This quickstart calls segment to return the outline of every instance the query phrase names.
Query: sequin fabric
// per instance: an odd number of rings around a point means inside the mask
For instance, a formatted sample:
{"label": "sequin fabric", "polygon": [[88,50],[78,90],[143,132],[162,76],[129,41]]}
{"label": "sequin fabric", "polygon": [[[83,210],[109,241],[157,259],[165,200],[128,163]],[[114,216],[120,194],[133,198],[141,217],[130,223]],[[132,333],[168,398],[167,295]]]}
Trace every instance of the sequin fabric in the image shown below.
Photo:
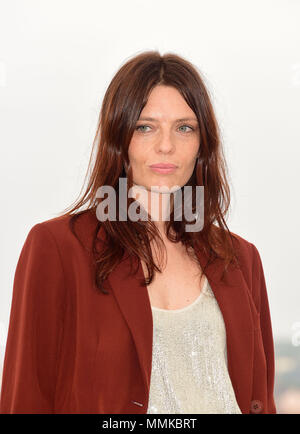
{"label": "sequin fabric", "polygon": [[148,407],[147,414],[178,414],[182,413],[199,414],[241,414],[232,385],[228,371],[226,340],[226,331],[223,317],[208,280],[206,279],[202,290],[196,300],[182,309],[166,310],[151,306],[153,318],[153,337],[152,366]]}

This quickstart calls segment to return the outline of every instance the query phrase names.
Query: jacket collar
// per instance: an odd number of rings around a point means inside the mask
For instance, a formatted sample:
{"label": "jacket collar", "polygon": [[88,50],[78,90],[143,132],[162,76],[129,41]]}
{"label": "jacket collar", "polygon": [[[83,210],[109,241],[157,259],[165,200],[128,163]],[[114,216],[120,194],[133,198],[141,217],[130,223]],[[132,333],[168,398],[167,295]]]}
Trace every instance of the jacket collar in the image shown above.
{"label": "jacket collar", "polygon": [[[224,281],[221,281],[223,263],[221,259],[217,259],[207,267],[205,273],[211,287],[224,319],[226,331],[228,369],[229,373],[238,404],[242,413],[248,413],[251,401],[253,368],[253,324],[247,286],[241,270],[233,267],[225,276]],[[131,262],[129,255],[125,252],[120,262],[109,275],[107,279],[124,317],[132,334],[136,348],[146,390],[149,394],[150,385],[152,358],[153,320],[151,306],[147,288],[140,285],[144,278],[141,261],[133,257]],[[202,269],[206,266],[207,256],[201,251],[196,251]],[[131,275],[132,265],[137,272]]]}

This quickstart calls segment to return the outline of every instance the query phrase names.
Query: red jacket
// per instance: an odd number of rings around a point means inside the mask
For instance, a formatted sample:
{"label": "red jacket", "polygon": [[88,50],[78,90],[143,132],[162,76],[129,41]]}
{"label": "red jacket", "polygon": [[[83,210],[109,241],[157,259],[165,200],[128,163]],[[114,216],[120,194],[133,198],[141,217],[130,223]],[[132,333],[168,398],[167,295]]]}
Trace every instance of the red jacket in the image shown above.
{"label": "red jacket", "polygon": [[[126,275],[130,270],[130,262],[127,254],[106,280],[111,295],[100,294],[94,283],[92,259],[88,251],[82,247],[68,227],[69,217],[62,216],[34,225],[29,232],[21,252],[16,269],[3,373],[0,407],[0,413],[70,413],[135,414],[147,412],[152,358],[152,315],[148,292],[139,282],[144,276],[140,261],[136,262],[139,270],[135,276]],[[238,249],[242,270],[232,268],[225,282],[221,282],[222,261],[218,259],[207,268],[206,274],[222,313],[226,328],[228,365],[229,373],[241,413],[276,413],[273,395],[274,375],[274,351],[271,321],[263,269],[259,253],[255,246],[238,235],[236,245]],[[90,247],[97,220],[93,214],[85,213],[76,224],[76,229],[81,239]],[[203,253],[198,253],[202,269],[207,261]]]}

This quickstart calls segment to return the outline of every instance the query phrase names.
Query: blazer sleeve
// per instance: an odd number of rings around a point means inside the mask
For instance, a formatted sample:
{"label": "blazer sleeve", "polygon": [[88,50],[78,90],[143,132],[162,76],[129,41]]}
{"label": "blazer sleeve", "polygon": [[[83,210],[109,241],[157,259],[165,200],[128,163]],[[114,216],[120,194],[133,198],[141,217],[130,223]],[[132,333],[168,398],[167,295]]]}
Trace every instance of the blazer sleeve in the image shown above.
{"label": "blazer sleeve", "polygon": [[64,279],[62,265],[56,241],[49,229],[41,222],[32,227],[28,234],[20,254],[15,273],[13,284],[13,291],[4,361],[0,402],[0,413],[54,413],[54,406],[56,381],[63,330],[64,292]]}
{"label": "blazer sleeve", "polygon": [[260,324],[267,367],[267,387],[268,407],[265,412],[269,414],[273,414],[276,413],[276,408],[274,398],[274,383],[275,369],[274,346],[271,319],[266,285],[263,267],[260,255],[256,247],[252,243],[253,255],[253,277],[252,275],[253,286],[255,293],[253,294],[255,303],[260,317]]}

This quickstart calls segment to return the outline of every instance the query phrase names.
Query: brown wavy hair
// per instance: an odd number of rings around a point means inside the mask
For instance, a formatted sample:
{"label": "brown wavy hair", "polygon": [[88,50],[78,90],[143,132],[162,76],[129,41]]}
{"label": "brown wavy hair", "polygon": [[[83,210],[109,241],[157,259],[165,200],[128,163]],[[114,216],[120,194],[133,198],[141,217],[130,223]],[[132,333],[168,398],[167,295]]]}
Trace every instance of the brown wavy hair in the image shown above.
{"label": "brown wavy hair", "polygon": [[[150,242],[154,240],[161,254],[165,247],[158,231],[151,218],[147,221],[118,221],[118,186],[120,177],[127,177],[127,189],[132,187],[132,172],[128,156],[128,148],[141,112],[146,104],[150,92],[156,85],[166,85],[176,88],[194,112],[198,120],[200,132],[199,152],[192,175],[186,185],[192,185],[194,205],[196,185],[204,187],[204,225],[200,232],[188,232],[184,230],[186,222],[183,215],[181,221],[174,221],[174,212],[170,216],[170,220],[165,222],[166,235],[170,241],[184,244],[188,253],[199,265],[201,272],[205,272],[206,266],[218,257],[224,260],[223,276],[229,265],[237,259],[233,243],[233,235],[226,226],[225,218],[230,202],[230,191],[226,176],[227,168],[222,148],[219,129],[210,96],[199,71],[191,62],[173,53],[161,54],[157,51],[146,51],[135,56],[122,65],[111,81],[104,96],[85,180],[88,179],[88,184],[83,194],[78,197],[71,209],[66,208],[63,215],[70,215],[70,228],[77,238],[73,223],[81,214],[95,210],[101,200],[95,196],[99,186],[109,185],[115,188],[117,200],[117,220],[98,221],[93,240],[92,252],[95,266],[95,284],[104,293],[109,293],[104,288],[104,281],[123,256],[124,252],[141,259],[147,264],[148,276],[141,284],[149,285],[154,277],[154,271],[162,272],[153,259]],[[202,249],[208,256],[207,264],[202,271],[198,260],[192,252],[197,249]],[[106,240],[101,249],[97,249],[97,234],[101,224],[104,228]],[[134,198],[128,198],[128,207],[134,202]],[[79,211],[86,204],[86,209]]]}

